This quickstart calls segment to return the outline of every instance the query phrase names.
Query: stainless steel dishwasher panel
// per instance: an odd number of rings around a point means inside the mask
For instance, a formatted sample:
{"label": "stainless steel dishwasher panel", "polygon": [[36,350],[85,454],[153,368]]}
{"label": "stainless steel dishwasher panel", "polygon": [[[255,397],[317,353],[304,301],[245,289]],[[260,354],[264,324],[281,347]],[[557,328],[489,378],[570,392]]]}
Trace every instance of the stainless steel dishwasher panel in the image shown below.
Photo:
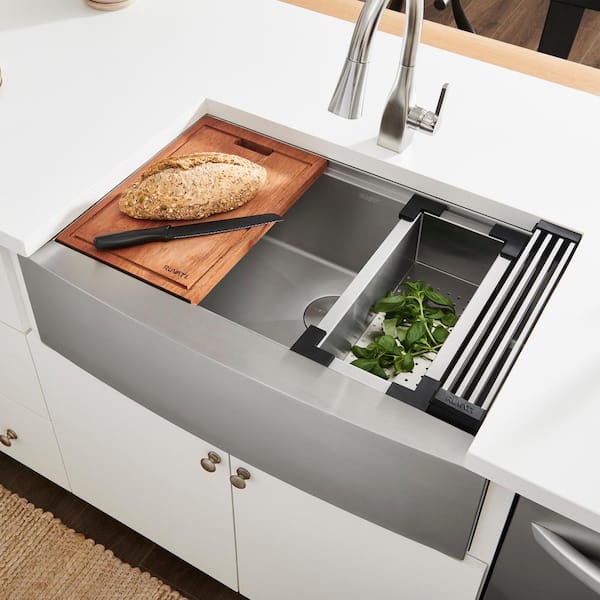
{"label": "stainless steel dishwasher panel", "polygon": [[517,502],[482,598],[486,600],[597,600],[600,596],[600,534],[524,498],[520,497]]}

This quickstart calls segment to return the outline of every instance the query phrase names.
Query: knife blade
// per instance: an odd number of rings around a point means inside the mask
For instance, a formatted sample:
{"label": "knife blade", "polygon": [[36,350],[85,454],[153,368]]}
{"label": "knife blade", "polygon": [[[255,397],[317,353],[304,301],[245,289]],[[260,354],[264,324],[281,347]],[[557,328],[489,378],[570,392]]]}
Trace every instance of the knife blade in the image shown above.
{"label": "knife blade", "polygon": [[169,225],[158,227],[125,231],[98,236],[94,238],[94,244],[97,249],[112,249],[143,244],[148,242],[163,241],[215,234],[258,226],[265,224],[284,221],[280,215],[271,213],[211,221],[192,224],[175,226]]}

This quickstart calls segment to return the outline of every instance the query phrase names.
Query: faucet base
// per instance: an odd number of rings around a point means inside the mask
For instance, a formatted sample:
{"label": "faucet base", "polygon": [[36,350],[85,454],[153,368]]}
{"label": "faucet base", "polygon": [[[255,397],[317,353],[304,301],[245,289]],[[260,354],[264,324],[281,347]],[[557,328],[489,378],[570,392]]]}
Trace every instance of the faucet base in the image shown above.
{"label": "faucet base", "polygon": [[401,148],[405,148],[404,139],[407,133],[408,117],[410,109],[411,91],[413,87],[414,67],[401,66],[391,91],[382,116],[378,140],[378,145],[394,151],[399,152]]}

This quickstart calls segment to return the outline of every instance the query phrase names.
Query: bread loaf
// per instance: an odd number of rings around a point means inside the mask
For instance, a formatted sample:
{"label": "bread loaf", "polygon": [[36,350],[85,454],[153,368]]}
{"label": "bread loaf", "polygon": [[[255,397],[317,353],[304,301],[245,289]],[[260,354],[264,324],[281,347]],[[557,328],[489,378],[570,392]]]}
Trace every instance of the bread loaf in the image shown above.
{"label": "bread loaf", "polygon": [[119,209],[129,216],[140,219],[174,220],[202,218],[214,214],[232,210],[244,204],[254,197],[266,178],[266,170],[261,166],[236,155],[212,152],[204,152],[168,158],[155,163],[143,171],[139,179],[128,189],[124,192],[119,201]]}

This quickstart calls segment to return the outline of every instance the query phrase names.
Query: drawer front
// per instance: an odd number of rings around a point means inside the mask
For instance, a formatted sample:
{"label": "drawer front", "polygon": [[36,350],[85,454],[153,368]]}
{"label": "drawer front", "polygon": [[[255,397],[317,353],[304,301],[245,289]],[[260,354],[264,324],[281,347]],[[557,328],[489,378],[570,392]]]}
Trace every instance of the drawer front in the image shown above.
{"label": "drawer front", "polygon": [[24,309],[17,280],[9,253],[4,249],[0,247],[0,322],[4,323],[24,332],[27,328]]}
{"label": "drawer front", "polygon": [[32,358],[30,352],[26,335],[0,322],[0,395],[25,407],[39,415],[47,418],[47,410]]}
{"label": "drawer front", "polygon": [[[10,447],[0,443],[0,450],[44,476],[65,488],[70,489],[51,422],[41,417],[22,406],[11,401],[0,395],[0,433],[5,441],[9,441]],[[6,434],[9,429],[17,435],[16,439],[12,439]]]}

